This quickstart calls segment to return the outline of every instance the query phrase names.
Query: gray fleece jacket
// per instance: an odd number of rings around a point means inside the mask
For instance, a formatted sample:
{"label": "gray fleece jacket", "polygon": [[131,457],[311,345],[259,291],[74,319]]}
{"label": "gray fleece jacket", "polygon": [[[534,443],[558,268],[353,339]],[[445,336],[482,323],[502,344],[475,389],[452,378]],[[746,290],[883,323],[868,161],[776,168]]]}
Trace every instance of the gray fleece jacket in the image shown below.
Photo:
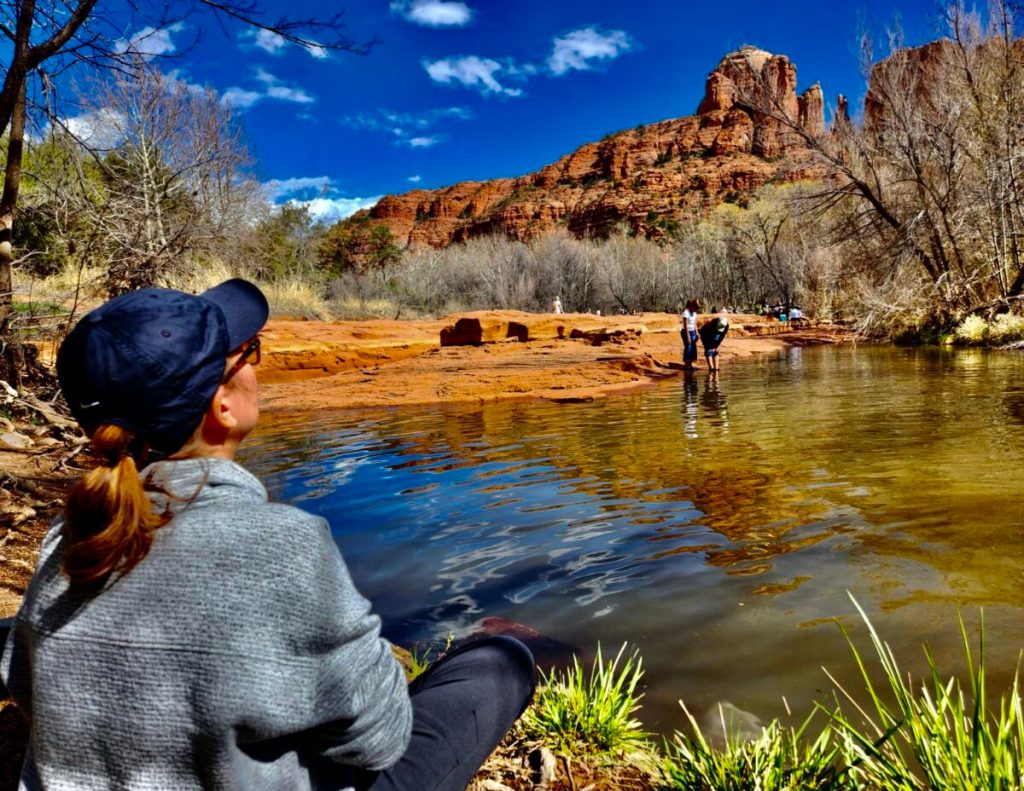
{"label": "gray fleece jacket", "polygon": [[[27,789],[307,789],[330,761],[375,769],[391,766],[405,751],[411,734],[411,706],[402,670],[379,632],[380,622],[354,586],[325,521],[290,506],[268,503],[264,486],[241,466],[217,458],[154,463],[142,474],[180,499],[169,498],[174,518],[156,533],[150,553],[130,574],[110,580],[99,594],[87,595],[70,589],[60,567],[64,543],[60,518],[49,532],[0,666],[5,683],[31,722],[32,734],[20,787]],[[169,499],[155,494],[161,506]]]}

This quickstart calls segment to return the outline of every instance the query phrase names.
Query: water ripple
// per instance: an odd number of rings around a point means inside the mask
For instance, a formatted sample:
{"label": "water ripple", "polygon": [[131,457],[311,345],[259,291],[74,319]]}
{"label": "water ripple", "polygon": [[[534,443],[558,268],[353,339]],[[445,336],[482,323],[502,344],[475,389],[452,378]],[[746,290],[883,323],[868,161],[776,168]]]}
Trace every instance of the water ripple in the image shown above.
{"label": "water ripple", "polygon": [[[482,617],[495,615],[520,621],[581,647],[627,639],[642,646],[650,685],[648,708],[669,719],[677,697],[729,699],[770,712],[782,693],[797,701],[821,687],[819,665],[837,654],[827,625],[850,610],[846,589],[869,606],[889,640],[915,653],[923,633],[937,652],[957,656],[957,641],[933,627],[958,602],[987,605],[995,653],[1010,653],[1024,641],[1024,588],[1018,559],[1024,555],[1024,511],[1017,481],[1024,455],[1024,357],[980,352],[856,348],[801,350],[723,370],[717,380],[693,376],[641,394],[570,406],[523,402],[470,408],[330,415],[266,425],[245,449],[245,462],[266,480],[274,496],[326,516],[360,588],[370,597],[393,638],[409,642],[470,630]],[[743,678],[747,700],[736,700],[736,680]],[[760,675],[750,678],[753,656]]]}

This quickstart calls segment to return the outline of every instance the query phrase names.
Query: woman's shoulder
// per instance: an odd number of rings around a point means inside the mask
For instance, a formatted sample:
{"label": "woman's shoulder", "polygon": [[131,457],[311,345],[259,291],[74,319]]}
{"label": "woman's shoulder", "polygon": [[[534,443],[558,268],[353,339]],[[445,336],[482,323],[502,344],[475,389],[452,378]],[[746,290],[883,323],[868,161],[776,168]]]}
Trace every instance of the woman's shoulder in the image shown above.
{"label": "woman's shoulder", "polygon": [[329,528],[323,518],[295,506],[284,503],[265,500],[228,500],[208,499],[199,497],[194,504],[176,515],[175,520],[183,525],[187,523],[193,529],[216,531],[227,530],[237,537],[252,534],[260,536],[275,536],[285,541],[307,541],[321,536]]}

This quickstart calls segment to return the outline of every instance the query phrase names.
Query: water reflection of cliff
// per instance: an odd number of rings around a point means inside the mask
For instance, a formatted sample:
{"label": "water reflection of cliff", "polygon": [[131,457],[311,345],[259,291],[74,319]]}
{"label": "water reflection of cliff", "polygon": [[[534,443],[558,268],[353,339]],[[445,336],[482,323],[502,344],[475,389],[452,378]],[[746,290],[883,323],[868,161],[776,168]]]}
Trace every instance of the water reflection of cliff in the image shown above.
{"label": "water reflection of cliff", "polygon": [[[401,477],[404,494],[422,508],[415,516],[442,538],[487,529],[494,543],[445,562],[461,588],[506,572],[515,551],[544,552],[526,533],[549,530],[573,563],[539,559],[543,587],[571,566],[578,582],[604,570],[610,580],[631,564],[688,556],[732,574],[755,574],[776,567],[779,559],[836,537],[845,553],[870,554],[890,569],[876,573],[880,587],[898,573],[906,581],[885,594],[891,606],[938,596],[962,603],[1020,602],[1024,593],[1016,560],[1024,543],[1024,512],[1015,475],[1024,457],[1018,383],[1024,363],[1012,355],[920,350],[815,351],[813,366],[803,357],[784,366],[768,363],[731,380],[727,369],[715,382],[703,373],[657,393],[585,405],[508,404],[417,413],[376,413],[312,435],[305,426],[270,426],[264,456],[280,449],[287,469],[279,474],[285,499],[326,498],[353,479],[367,485],[363,465]],[[617,539],[630,545],[601,555]],[[451,514],[445,504],[455,499],[460,510]],[[490,560],[472,569],[481,552]]]}
{"label": "water reflection of cliff", "polygon": [[[525,485],[556,484],[560,498],[547,506],[556,511],[564,507],[566,498],[583,497],[616,525],[642,525],[650,547],[646,560],[696,553],[711,565],[746,575],[766,570],[774,558],[823,540],[830,532],[813,526],[828,514],[821,502],[810,502],[793,481],[807,479],[806,465],[791,457],[771,457],[751,442],[731,439],[727,399],[722,380],[689,378],[683,388],[681,409],[676,413],[666,411],[652,424],[651,415],[637,421],[632,414],[644,401],[628,397],[586,408],[503,405],[476,409],[450,409],[439,420],[437,414],[405,415],[399,427],[385,420],[370,444],[374,452],[388,452],[393,458],[388,469],[421,472],[429,476],[472,469],[478,495],[489,498],[484,508],[520,505],[536,516],[546,504],[522,504],[518,495]],[[298,450],[316,497],[337,483],[354,458],[318,459],[314,446]],[[564,527],[581,540],[610,528],[607,522],[592,517]],[[458,564],[466,573],[487,574],[486,565],[467,553]],[[601,558],[584,556],[581,566],[600,563]],[[492,545],[478,551],[499,555],[503,549]],[[365,434],[376,434],[376,424],[360,426]]]}

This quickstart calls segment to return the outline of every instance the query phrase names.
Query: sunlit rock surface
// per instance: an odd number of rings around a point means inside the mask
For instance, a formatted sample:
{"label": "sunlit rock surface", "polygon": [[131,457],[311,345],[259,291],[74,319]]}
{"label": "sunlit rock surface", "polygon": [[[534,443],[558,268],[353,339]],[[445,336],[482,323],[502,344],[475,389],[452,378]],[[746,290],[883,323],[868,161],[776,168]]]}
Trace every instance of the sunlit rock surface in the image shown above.
{"label": "sunlit rock surface", "polygon": [[[484,311],[425,321],[318,322],[273,320],[263,330],[264,352],[260,375],[263,406],[276,410],[374,407],[422,404],[479,402],[512,398],[544,398],[561,402],[588,400],[650,384],[680,374],[681,346],[678,317],[668,313],[647,313],[629,316],[599,316],[595,314],[534,314],[516,311]],[[834,342],[847,336],[835,327],[798,328],[758,316],[733,315],[729,335],[721,349],[725,363],[741,357],[784,349],[787,345]]]}

